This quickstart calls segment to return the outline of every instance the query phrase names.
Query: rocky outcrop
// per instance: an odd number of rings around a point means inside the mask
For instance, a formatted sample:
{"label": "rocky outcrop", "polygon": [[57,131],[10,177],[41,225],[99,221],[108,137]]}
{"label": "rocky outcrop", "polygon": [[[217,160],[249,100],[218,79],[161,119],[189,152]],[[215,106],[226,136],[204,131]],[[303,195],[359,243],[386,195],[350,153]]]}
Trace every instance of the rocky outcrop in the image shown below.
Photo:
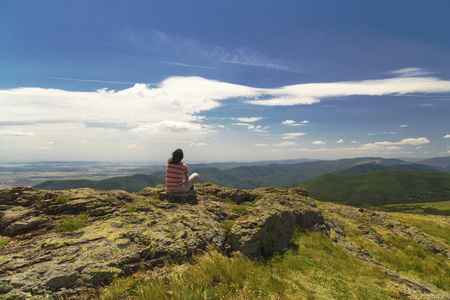
{"label": "rocky outcrop", "polygon": [[[160,197],[164,190],[162,186],[147,188],[135,194],[119,191],[98,191],[90,189],[79,189],[56,192],[42,191],[25,187],[0,190],[0,233],[9,238],[9,243],[0,249],[0,296],[24,299],[48,295],[52,297],[69,296],[109,283],[116,277],[128,275],[139,270],[164,264],[164,260],[181,261],[211,245],[225,252],[239,251],[257,259],[262,259],[286,248],[297,227],[314,230],[326,230],[325,220],[313,200],[307,197],[307,191],[300,189],[267,188],[250,191],[231,189],[207,183],[196,185],[195,202],[185,203],[178,198]],[[85,223],[73,230],[70,226],[77,222]]]}
{"label": "rocky outcrop", "polygon": [[316,204],[306,190],[298,188],[261,188],[253,190],[240,190],[205,183],[196,185],[196,190],[185,195],[166,195],[163,186],[150,187],[134,194],[118,190],[108,191],[99,191],[91,189],[78,189],[62,191],[44,191],[26,187],[20,187],[0,190],[0,232],[2,240],[8,243],[0,248],[0,299],[59,299],[76,295],[110,283],[114,278],[133,274],[140,270],[147,270],[162,265],[167,261],[181,262],[211,246],[227,254],[237,251],[256,259],[264,259],[287,248],[294,233],[298,228],[306,230],[319,231],[328,236],[339,247],[346,250],[350,255],[368,264],[377,266],[388,275],[390,284],[408,299],[450,299],[450,294],[429,283],[413,278],[392,270],[372,257],[369,251],[359,246],[347,236],[349,223],[365,242],[372,243],[387,251],[391,251],[385,232],[413,241],[440,258],[450,257],[448,248],[425,234],[417,228],[398,221],[384,213],[327,203]]}

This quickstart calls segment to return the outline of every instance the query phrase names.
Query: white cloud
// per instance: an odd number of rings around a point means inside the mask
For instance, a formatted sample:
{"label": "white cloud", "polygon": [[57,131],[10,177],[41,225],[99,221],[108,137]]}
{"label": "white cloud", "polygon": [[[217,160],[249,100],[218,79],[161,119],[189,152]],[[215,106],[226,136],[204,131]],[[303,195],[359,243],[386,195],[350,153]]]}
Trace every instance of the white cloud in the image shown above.
{"label": "white cloud", "polygon": [[184,122],[180,122],[169,120],[161,122],[149,124],[141,125],[136,128],[132,129],[131,132],[162,132],[160,131],[167,132],[200,132],[205,131],[207,126],[194,123]]}
{"label": "white cloud", "polygon": [[426,138],[423,137],[419,138],[409,138],[396,142],[388,142],[388,141],[368,143],[355,147],[345,148],[341,148],[350,151],[384,151],[382,152],[389,151],[399,151],[404,149],[400,146],[409,145],[417,146],[429,143],[431,142]]}
{"label": "white cloud", "polygon": [[423,137],[419,137],[421,138],[410,138],[404,139],[398,142],[386,142],[388,141],[380,142],[376,142],[373,144],[378,145],[420,145],[430,143],[430,142],[427,138]]}
{"label": "white cloud", "polygon": [[[372,150],[383,151],[387,150],[391,151],[396,150],[401,150],[402,148],[398,146],[390,146],[394,144],[373,143],[367,143],[360,146],[356,147],[357,150]],[[348,149],[351,150],[351,148]]]}
{"label": "white cloud", "polygon": [[[220,106],[220,101],[228,99],[240,99],[245,102],[260,105],[288,105],[311,104],[318,102],[321,97],[356,95],[376,95],[409,93],[450,92],[450,82],[431,78],[400,78],[355,82],[301,84],[272,89],[262,89],[216,81],[197,77],[172,77],[165,80],[158,86],[153,88],[146,84],[137,84],[128,89],[117,91],[103,89],[93,92],[76,92],[52,89],[32,88],[21,88],[6,90],[0,90],[0,118],[3,122],[28,123],[32,124],[41,123],[60,123],[73,122],[105,124],[121,124],[126,127],[136,128],[151,124],[156,124],[166,121],[180,122],[196,124],[203,118],[199,114],[204,111],[211,110]],[[291,125],[307,124],[306,119],[299,124],[292,120],[286,120],[282,124]],[[237,118],[252,123],[262,119],[255,118]]]}
{"label": "white cloud", "polygon": [[421,138],[410,138],[404,139],[396,144],[401,145],[407,145],[409,144],[414,145],[418,145],[430,143],[430,142],[427,138],[423,137],[419,137]]}
{"label": "white cloud", "polygon": [[274,144],[274,146],[278,146],[282,147],[293,146],[297,144],[294,142],[280,142],[282,143]]}
{"label": "white cloud", "polygon": [[302,136],[306,134],[307,133],[284,133],[286,134],[282,134],[282,139],[294,139],[300,136]]}
{"label": "white cloud", "polygon": [[249,117],[247,118],[233,118],[231,119],[237,120],[241,122],[252,123],[260,120],[264,118],[260,117]]}
{"label": "white cloud", "polygon": [[189,145],[191,146],[205,146],[208,144],[203,142],[198,143],[194,143],[194,142]]}
{"label": "white cloud", "polygon": [[443,93],[450,92],[450,81],[442,80],[431,77],[403,77],[396,78],[373,80],[326,83],[315,83],[292,85],[270,90],[266,90],[266,94],[273,96],[268,99],[247,100],[247,102],[255,105],[278,106],[287,106],[305,104],[313,104],[319,102],[321,98],[350,96],[355,95],[374,96],[406,94],[417,93]]}
{"label": "white cloud", "polygon": [[408,125],[400,125],[401,129],[402,128],[408,127]]}
{"label": "white cloud", "polygon": [[[243,96],[249,97],[255,93],[253,88],[194,77],[185,78],[179,77],[174,77],[166,80],[156,87],[152,88],[145,84],[137,84],[130,88],[117,91],[103,89],[93,92],[76,92],[52,89],[32,88],[20,88],[8,90],[0,90],[0,120],[5,123],[18,124],[27,124],[33,128],[38,124],[60,124],[64,127],[71,123],[77,123],[105,129],[120,128],[124,131],[131,130],[136,133],[175,132],[210,132],[212,127],[201,124],[202,117],[199,113],[219,107],[221,100]],[[28,130],[3,130],[2,135],[32,135]],[[261,132],[267,128],[260,126],[253,129]],[[256,118],[251,118],[250,121],[256,121]]]}
{"label": "white cloud", "polygon": [[[115,91],[106,89],[89,92],[77,92],[54,89],[32,88],[19,88],[0,91],[0,122],[4,125],[0,129],[0,135],[9,141],[8,149],[30,149],[34,147],[49,148],[48,141],[54,141],[53,148],[57,148],[68,155],[64,159],[75,159],[75,149],[82,146],[88,151],[99,151],[112,140],[135,149],[157,149],[165,156],[165,146],[160,141],[183,143],[188,146],[192,141],[204,141],[217,131],[231,131],[235,128],[213,123],[213,118],[208,119],[203,116],[204,112],[219,108],[224,101],[238,101],[260,105],[295,105],[317,103],[319,99],[333,96],[394,94],[409,93],[434,93],[450,91],[450,81],[445,81],[434,78],[400,78],[354,82],[303,84],[271,89],[264,89],[206,79],[198,77],[170,77],[154,87],[147,84],[137,84],[127,89]],[[431,142],[423,137],[406,139],[395,142],[378,142],[365,145],[385,150],[389,147],[393,149],[409,145],[419,146]],[[267,132],[270,127],[265,124],[257,124],[263,117],[235,118],[237,126],[244,126],[248,129],[257,132]],[[282,122],[283,125],[296,126],[308,124],[308,120],[298,121],[289,119]],[[296,138],[306,133],[290,133],[280,136],[284,139]],[[26,138],[14,138],[17,136],[33,136],[34,144],[26,144]],[[293,142],[283,142],[276,146],[294,146]],[[116,150],[111,148],[111,159]],[[450,134],[443,137],[450,138]]]}
{"label": "white cloud", "polygon": [[336,143],[341,144],[345,142],[343,141],[345,140],[341,139],[336,142]]}
{"label": "white cloud", "polygon": [[444,138],[450,138],[450,134],[448,134],[443,137]]}
{"label": "white cloud", "polygon": [[260,147],[267,147],[270,145],[268,144],[256,144],[253,146]]}
{"label": "white cloud", "polygon": [[256,132],[266,132],[266,131],[269,127],[270,126],[255,125],[247,123],[233,123],[230,125],[240,126],[244,126],[248,128],[246,129],[252,130]]}
{"label": "white cloud", "polygon": [[16,130],[0,130],[0,135],[11,136],[31,136],[36,135],[32,132],[27,132]]}
{"label": "white cloud", "polygon": [[[408,146],[414,146],[415,150],[419,149],[422,153],[427,154],[423,149],[420,149],[422,145],[428,144],[429,140],[423,137],[419,138],[409,138],[394,142],[375,142],[363,144],[358,144],[360,142],[352,141],[355,145],[349,147],[327,148],[323,147],[314,149],[315,148],[291,148],[287,147],[274,149],[270,150],[271,153],[282,153],[285,157],[290,156],[295,157],[295,153],[301,152],[303,155],[307,155],[309,157],[321,157],[319,158],[327,157],[328,159],[333,158],[339,158],[363,156],[383,156],[398,157],[401,155],[412,155],[416,152],[407,151],[403,150]],[[316,141],[312,144],[319,145],[323,145],[326,143],[322,141]]]}
{"label": "white cloud", "polygon": [[291,120],[286,120],[282,122],[283,125],[298,126],[300,126],[305,125],[309,123],[309,121],[305,120],[299,123],[295,122],[297,121]]}
{"label": "white cloud", "polygon": [[320,102],[320,100],[316,98],[312,97],[302,97],[286,96],[284,97],[272,97],[272,99],[266,100],[247,100],[246,102],[250,104],[266,106],[284,106],[303,105],[307,105],[316,103]]}

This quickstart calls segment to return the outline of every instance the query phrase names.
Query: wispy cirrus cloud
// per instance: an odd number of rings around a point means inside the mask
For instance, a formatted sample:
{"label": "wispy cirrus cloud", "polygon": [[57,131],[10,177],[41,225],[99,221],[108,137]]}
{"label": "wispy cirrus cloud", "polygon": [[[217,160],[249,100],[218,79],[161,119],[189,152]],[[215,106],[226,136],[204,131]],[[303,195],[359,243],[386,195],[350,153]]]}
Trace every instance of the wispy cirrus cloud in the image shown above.
{"label": "wispy cirrus cloud", "polygon": [[53,79],[69,81],[87,82],[104,83],[124,84],[135,84],[135,82],[117,81],[104,80],[92,79],[83,79],[77,78],[59,77],[48,77],[52,79]]}
{"label": "wispy cirrus cloud", "polygon": [[186,67],[190,68],[194,68],[211,69],[219,69],[215,67],[214,67],[198,65],[187,64],[183,63],[172,62],[166,61],[162,61],[160,62],[166,64],[170,65]]}
{"label": "wispy cirrus cloud", "polygon": [[[288,67],[281,64],[274,59],[270,59],[265,55],[244,47],[236,49],[227,49],[223,47],[208,44],[190,37],[166,33],[155,29],[152,29],[145,32],[139,32],[124,30],[118,34],[119,38],[128,42],[132,46],[144,51],[154,52],[165,55],[170,53],[172,57],[179,57],[186,60],[196,59],[200,59],[223,63],[235,64],[269,68],[281,70],[290,70]],[[174,64],[199,68],[210,68],[212,67],[198,65],[186,64],[178,62],[170,62],[161,60],[162,63]]]}
{"label": "wispy cirrus cloud", "polygon": [[421,68],[413,67],[409,67],[411,68],[405,68],[397,70],[391,71],[390,74],[392,74],[396,76],[404,77],[408,77],[423,76],[434,74],[435,72],[428,71]]}

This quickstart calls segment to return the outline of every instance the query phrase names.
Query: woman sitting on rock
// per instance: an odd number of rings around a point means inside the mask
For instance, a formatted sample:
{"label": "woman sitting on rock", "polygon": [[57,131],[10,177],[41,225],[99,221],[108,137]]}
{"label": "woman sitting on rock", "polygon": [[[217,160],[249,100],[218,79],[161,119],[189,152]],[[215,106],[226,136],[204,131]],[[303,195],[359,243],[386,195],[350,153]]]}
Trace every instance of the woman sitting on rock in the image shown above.
{"label": "woman sitting on rock", "polygon": [[[182,149],[177,149],[172,153],[172,157],[168,161],[166,168],[166,187],[167,193],[184,193],[188,191],[193,188],[194,183],[199,179],[199,175],[197,173],[193,173],[190,177],[188,171],[188,167],[182,161],[183,157],[184,157]],[[184,174],[185,180],[182,179]]]}

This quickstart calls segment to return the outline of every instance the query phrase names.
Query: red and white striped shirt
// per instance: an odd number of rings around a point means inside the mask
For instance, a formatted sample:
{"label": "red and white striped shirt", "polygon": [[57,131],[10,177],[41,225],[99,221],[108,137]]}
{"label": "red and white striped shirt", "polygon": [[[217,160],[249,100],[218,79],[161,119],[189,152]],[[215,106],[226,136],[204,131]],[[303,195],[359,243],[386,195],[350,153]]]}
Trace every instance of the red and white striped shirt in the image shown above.
{"label": "red and white striped shirt", "polygon": [[177,189],[183,187],[184,185],[183,175],[188,171],[188,167],[182,162],[181,162],[177,164],[167,164],[166,169],[166,188],[169,189]]}

